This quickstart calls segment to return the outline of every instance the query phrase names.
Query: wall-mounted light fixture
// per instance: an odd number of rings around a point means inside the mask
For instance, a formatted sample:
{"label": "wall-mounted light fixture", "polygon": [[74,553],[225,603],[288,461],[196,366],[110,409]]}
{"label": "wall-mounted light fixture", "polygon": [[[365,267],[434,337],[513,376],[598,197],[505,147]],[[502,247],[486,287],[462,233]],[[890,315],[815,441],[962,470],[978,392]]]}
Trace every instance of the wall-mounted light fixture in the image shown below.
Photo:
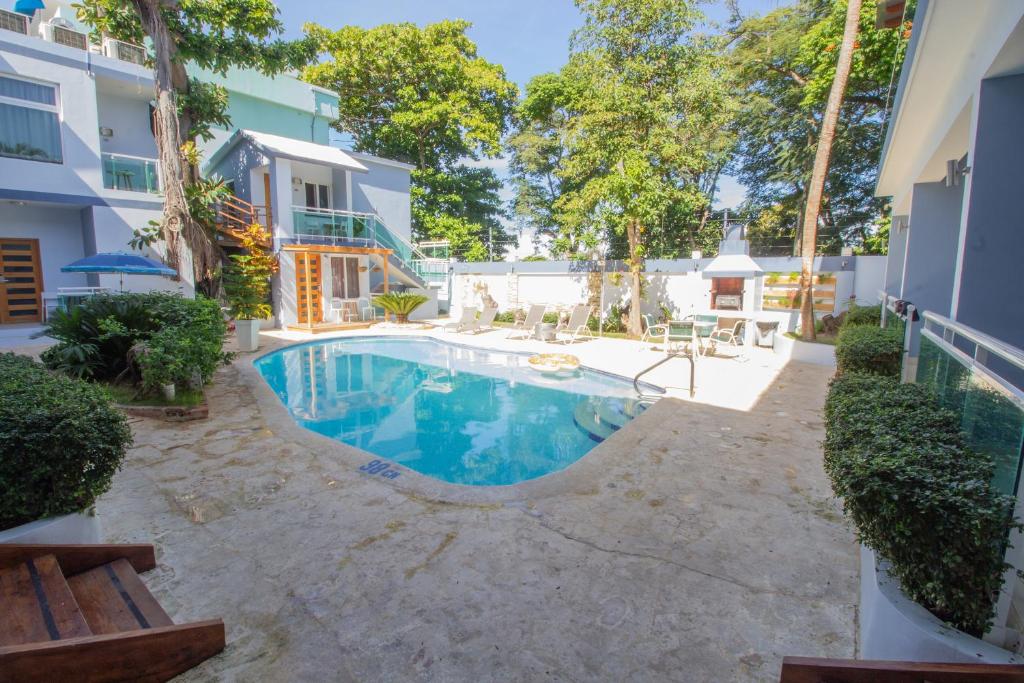
{"label": "wall-mounted light fixture", "polygon": [[113,129],[106,127],[99,127],[99,133],[102,137],[107,138],[113,137],[114,133]]}
{"label": "wall-mounted light fixture", "polygon": [[957,160],[947,160],[946,165],[945,187],[959,186],[962,177],[970,173],[970,168],[967,164],[967,155],[965,155]]}

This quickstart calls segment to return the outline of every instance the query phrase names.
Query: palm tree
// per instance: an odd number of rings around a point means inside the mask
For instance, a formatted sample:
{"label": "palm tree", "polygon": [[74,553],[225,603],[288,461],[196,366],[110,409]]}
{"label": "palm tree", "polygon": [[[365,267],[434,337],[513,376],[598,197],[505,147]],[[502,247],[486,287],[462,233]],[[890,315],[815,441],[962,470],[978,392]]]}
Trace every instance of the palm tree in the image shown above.
{"label": "palm tree", "polygon": [[813,272],[818,220],[825,179],[827,174],[835,131],[852,63],[853,52],[860,20],[861,0],[848,0],[846,20],[836,70],[824,114],[810,182],[808,188],[803,223],[804,228],[801,244],[802,267],[801,274],[801,328],[803,340],[811,341],[816,339],[812,290]]}

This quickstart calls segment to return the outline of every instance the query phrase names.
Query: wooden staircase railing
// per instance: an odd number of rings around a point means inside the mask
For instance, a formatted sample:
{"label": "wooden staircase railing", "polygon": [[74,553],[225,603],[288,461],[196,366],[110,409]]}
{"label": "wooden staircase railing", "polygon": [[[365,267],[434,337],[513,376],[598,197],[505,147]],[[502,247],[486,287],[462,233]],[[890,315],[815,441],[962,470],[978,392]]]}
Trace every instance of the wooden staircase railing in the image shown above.
{"label": "wooden staircase railing", "polygon": [[[217,224],[217,230],[225,244],[232,245],[238,245],[241,241],[241,237],[244,230],[254,223],[258,223],[269,229],[266,207],[254,205],[234,195],[229,195],[218,203],[216,208]],[[269,247],[269,240],[264,246]]]}
{"label": "wooden staircase railing", "polygon": [[779,683],[1024,683],[1024,665],[987,664],[975,663],[931,663],[900,661],[824,659],[796,657],[784,657]]}

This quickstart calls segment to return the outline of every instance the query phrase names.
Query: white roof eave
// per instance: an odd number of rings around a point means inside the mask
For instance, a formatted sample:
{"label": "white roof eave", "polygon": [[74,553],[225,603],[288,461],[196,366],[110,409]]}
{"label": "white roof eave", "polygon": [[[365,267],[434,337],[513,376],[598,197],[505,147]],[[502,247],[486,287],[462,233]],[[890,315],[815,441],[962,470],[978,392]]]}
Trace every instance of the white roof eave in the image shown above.
{"label": "white roof eave", "polygon": [[717,256],[701,271],[705,276],[720,277],[742,277],[755,276],[763,273],[763,269],[752,259],[748,256],[743,254],[727,254]]}

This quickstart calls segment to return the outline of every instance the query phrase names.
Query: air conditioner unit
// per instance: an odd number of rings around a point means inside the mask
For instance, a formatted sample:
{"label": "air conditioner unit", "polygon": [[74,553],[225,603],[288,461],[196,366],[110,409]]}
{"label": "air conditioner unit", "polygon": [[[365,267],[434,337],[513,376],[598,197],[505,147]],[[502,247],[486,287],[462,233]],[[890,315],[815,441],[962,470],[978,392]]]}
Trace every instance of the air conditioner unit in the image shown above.
{"label": "air conditioner unit", "polygon": [[75,30],[72,23],[66,19],[59,17],[55,17],[49,22],[42,24],[41,29],[42,36],[45,40],[77,49],[88,50],[88,39],[85,33]]}
{"label": "air conditioner unit", "polygon": [[108,57],[135,64],[144,66],[146,59],[146,51],[143,47],[108,37],[105,37],[103,41],[103,53]]}

